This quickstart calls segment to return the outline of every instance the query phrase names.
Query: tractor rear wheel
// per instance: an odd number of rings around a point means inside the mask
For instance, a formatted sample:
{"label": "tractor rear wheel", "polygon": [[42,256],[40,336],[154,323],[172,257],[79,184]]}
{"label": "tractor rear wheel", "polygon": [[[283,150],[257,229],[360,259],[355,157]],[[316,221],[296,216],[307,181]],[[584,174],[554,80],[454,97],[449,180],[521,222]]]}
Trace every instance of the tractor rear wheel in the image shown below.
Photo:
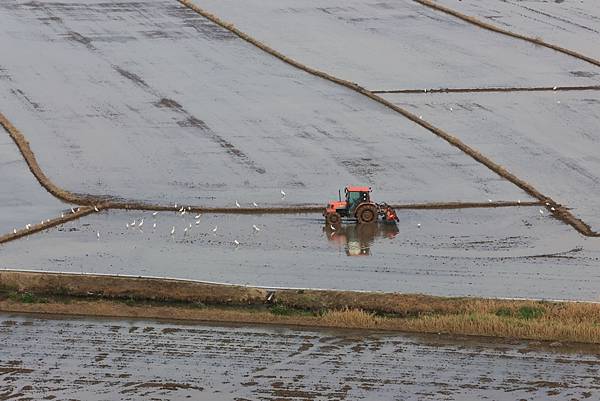
{"label": "tractor rear wheel", "polygon": [[362,224],[367,223],[372,223],[376,221],[378,215],[376,206],[372,204],[365,204],[359,206],[356,211],[356,216],[358,223]]}
{"label": "tractor rear wheel", "polygon": [[326,222],[331,225],[333,225],[335,226],[339,224],[341,220],[341,216],[336,212],[332,212],[334,213],[328,213],[326,216]]}

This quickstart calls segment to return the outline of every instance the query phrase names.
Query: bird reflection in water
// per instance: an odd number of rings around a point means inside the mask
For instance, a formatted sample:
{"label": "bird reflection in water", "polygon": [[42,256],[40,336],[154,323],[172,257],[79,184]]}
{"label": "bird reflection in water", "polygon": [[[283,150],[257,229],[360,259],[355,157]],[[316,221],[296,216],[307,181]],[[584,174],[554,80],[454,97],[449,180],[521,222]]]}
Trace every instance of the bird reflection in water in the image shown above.
{"label": "bird reflection in water", "polygon": [[332,226],[327,224],[322,228],[329,242],[336,244],[340,247],[344,247],[347,256],[367,256],[371,254],[371,246],[376,239],[381,238],[385,238],[392,239],[400,232],[396,224],[397,223],[380,222],[369,224],[344,224],[336,226]]}

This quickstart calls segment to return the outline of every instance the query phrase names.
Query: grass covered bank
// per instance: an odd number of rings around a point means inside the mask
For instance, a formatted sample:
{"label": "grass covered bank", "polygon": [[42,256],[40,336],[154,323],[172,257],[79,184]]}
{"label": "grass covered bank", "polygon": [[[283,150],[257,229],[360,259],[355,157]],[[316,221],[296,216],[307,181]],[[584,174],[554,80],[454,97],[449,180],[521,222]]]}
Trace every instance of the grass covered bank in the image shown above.
{"label": "grass covered bank", "polygon": [[436,297],[423,295],[340,291],[286,290],[269,291],[264,289],[164,279],[34,272],[0,271],[0,310],[10,312],[26,312],[77,315],[176,319],[221,322],[279,324],[321,327],[367,329],[486,336],[508,338],[589,343],[600,343],[600,304],[588,303]]}

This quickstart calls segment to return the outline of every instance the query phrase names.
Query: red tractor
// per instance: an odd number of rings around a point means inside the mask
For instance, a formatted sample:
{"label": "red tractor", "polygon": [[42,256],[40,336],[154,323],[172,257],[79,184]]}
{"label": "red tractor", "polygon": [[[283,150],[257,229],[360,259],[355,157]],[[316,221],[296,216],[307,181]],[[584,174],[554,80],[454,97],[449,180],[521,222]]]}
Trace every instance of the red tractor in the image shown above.
{"label": "red tractor", "polygon": [[388,204],[378,204],[371,201],[370,197],[371,187],[349,186],[345,187],[345,201],[341,201],[341,192],[339,195],[339,201],[333,201],[329,202],[323,214],[327,223],[334,226],[340,224],[342,217],[354,218],[359,224],[372,223],[377,221],[378,216],[382,216],[385,221],[390,222],[395,222],[399,221],[395,211]]}

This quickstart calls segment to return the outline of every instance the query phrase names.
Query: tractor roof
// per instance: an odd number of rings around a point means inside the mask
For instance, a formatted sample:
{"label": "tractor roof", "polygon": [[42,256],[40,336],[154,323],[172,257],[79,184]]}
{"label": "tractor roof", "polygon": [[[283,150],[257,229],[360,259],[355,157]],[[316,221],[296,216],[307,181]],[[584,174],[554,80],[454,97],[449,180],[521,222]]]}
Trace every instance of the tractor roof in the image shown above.
{"label": "tractor roof", "polygon": [[371,191],[371,187],[363,186],[347,186],[346,189],[347,192],[369,192]]}

